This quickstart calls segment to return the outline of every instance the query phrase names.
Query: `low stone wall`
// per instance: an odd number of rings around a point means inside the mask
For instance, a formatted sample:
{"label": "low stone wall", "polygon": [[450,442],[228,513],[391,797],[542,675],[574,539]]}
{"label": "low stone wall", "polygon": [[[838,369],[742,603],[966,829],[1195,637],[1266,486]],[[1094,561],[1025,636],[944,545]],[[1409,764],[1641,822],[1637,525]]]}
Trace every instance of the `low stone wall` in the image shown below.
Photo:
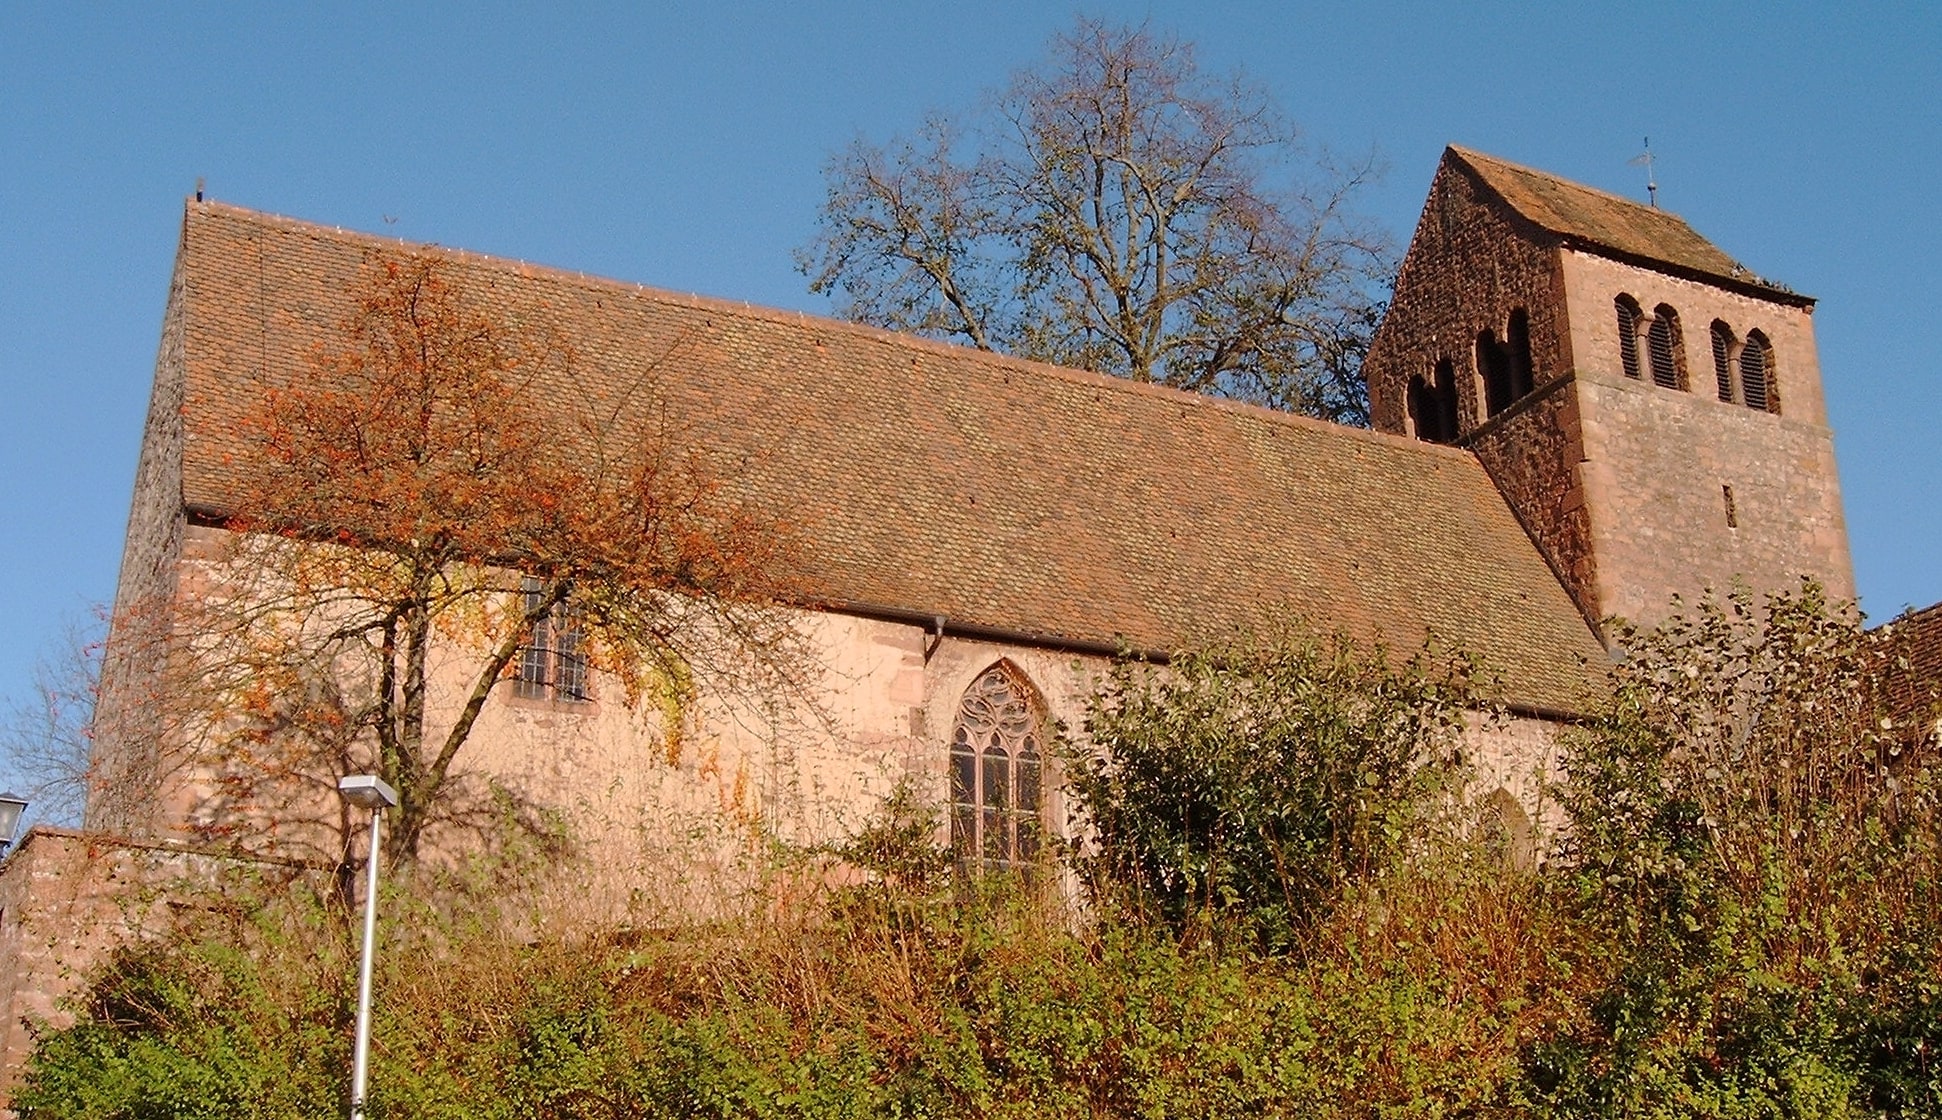
{"label": "low stone wall", "polygon": [[227,854],[159,842],[40,826],[27,833],[0,868],[0,1097],[9,1099],[39,1030],[67,1026],[74,1018],[65,1001],[82,986],[90,973],[120,945],[165,931],[178,908],[197,894],[204,898],[242,876],[327,874],[329,869],[287,861],[242,860]]}

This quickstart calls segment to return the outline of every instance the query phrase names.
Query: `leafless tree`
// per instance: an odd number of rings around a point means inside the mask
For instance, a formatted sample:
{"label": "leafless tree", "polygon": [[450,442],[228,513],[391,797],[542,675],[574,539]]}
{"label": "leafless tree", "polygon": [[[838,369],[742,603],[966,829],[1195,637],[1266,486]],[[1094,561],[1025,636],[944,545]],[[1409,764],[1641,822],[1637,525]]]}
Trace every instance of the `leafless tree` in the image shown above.
{"label": "leafless tree", "polygon": [[1147,30],[1083,20],[1054,40],[1048,62],[1020,73],[976,115],[930,117],[914,137],[879,146],[859,141],[832,159],[818,236],[797,255],[813,290],[838,296],[841,314],[863,322],[1352,423],[1368,422],[1359,362],[1380,311],[1390,267],[1390,242],[1351,207],[1356,192],[1372,174],[1372,160],[1343,168],[1325,156],[1305,158],[1296,130],[1266,93],[1243,76],[1221,79],[1199,69],[1191,45]]}
{"label": "leafless tree", "polygon": [[12,702],[0,727],[0,762],[14,791],[28,799],[33,820],[61,826],[78,825],[92,776],[92,723],[98,690],[102,647],[101,622],[70,626],[58,645],[43,655],[34,668],[30,693]]}

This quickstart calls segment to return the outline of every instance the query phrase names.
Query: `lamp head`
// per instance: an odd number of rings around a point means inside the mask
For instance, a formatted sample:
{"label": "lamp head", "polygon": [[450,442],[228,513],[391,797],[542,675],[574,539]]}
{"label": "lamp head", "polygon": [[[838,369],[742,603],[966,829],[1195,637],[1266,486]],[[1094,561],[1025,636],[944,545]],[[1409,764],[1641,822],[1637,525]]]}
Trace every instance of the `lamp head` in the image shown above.
{"label": "lamp head", "polygon": [[12,792],[0,793],[0,848],[4,848],[14,841],[21,816],[30,802]]}
{"label": "lamp head", "polygon": [[374,810],[378,810],[396,807],[399,802],[399,796],[396,790],[378,776],[366,774],[341,777],[338,783],[338,790],[347,802],[353,805]]}

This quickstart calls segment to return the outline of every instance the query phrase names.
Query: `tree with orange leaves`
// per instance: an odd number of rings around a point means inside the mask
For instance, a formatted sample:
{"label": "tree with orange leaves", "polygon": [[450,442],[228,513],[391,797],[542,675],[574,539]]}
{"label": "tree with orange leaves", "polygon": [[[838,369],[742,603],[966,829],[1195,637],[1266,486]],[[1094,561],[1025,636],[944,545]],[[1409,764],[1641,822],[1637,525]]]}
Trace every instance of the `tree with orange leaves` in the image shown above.
{"label": "tree with orange leaves", "polygon": [[394,858],[415,859],[428,826],[460,816],[455,767],[494,691],[555,687],[570,699],[589,668],[612,675],[631,704],[653,680],[712,679],[786,687],[795,672],[797,637],[782,611],[789,539],[781,525],[736,503],[701,451],[684,447],[647,384],[625,401],[564,400],[559,387],[572,385],[573,351],[546,331],[512,322],[468,297],[451,264],[431,255],[377,257],[367,264],[337,339],[313,353],[307,379],[267,391],[245,422],[251,452],[234,465],[244,479],[213,592],[183,606],[177,622],[201,723],[186,737],[204,750],[206,781],[261,809],[269,787],[316,789],[350,770],[375,768],[402,796],[387,847]]}

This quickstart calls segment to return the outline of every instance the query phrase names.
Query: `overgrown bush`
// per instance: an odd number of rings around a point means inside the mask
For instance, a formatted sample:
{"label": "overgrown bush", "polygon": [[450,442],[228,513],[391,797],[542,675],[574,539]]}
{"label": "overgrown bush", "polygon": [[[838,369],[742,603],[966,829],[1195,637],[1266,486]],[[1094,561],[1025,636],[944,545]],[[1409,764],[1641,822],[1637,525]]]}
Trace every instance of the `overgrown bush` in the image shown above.
{"label": "overgrown bush", "polygon": [[1423,652],[1396,666],[1385,653],[1288,627],[1274,634],[1180,655],[1162,668],[1121,660],[1091,700],[1085,722],[1086,747],[1067,751],[1070,788],[1079,808],[1077,832],[1084,840],[1075,862],[1093,893],[1118,905],[1152,909],[1178,930],[1204,919],[1245,925],[1268,950],[1284,951],[1328,912],[1347,885],[1374,880],[1410,843],[1421,843],[1425,809],[1452,790],[1460,736],[1477,703],[1473,668],[1465,659]]}
{"label": "overgrown bush", "polygon": [[1942,1086],[1928,1066],[1941,1022],[1934,1016],[1942,936],[1936,744],[1924,721],[1901,720],[1885,691],[1899,655],[1893,630],[1864,631],[1851,611],[1830,606],[1817,586],[1757,601],[1744,592],[1702,602],[1654,631],[1621,630],[1624,653],[1610,704],[1569,740],[1564,802],[1571,819],[1562,868],[1579,900],[1585,934],[1606,949],[1614,977],[1594,1003],[1592,1029],[1538,1049],[1533,1073],[1565,1109],[1621,1115],[1932,1115],[1942,1110]]}
{"label": "overgrown bush", "polygon": [[[1484,845],[1429,826],[1452,738],[1470,711],[1468,668],[1422,660],[1394,671],[1324,641],[1185,658],[1163,675],[1129,665],[1108,681],[1093,716],[1115,759],[1081,764],[1080,787],[1102,828],[1082,867],[1103,892],[1080,914],[1023,878],[952,879],[927,806],[905,795],[849,843],[804,858],[844,857],[858,873],[812,902],[756,908],[746,920],[641,933],[547,933],[479,893],[386,899],[371,1112],[381,1118],[1320,1117],[1910,1117],[1942,1114],[1933,1054],[1942,1042],[1942,930],[1932,710],[1907,728],[1882,706],[1882,675],[1896,664],[1893,635],[1863,631],[1810,588],[1758,604],[1743,595],[1703,604],[1654,632],[1628,631],[1610,702],[1569,736],[1568,833],[1534,874],[1507,874]],[[338,908],[300,891],[204,913],[170,939],[126,952],[92,985],[76,1026],[44,1036],[14,1106],[33,1118],[303,1118],[340,1112],[347,1085],[352,924]]]}

